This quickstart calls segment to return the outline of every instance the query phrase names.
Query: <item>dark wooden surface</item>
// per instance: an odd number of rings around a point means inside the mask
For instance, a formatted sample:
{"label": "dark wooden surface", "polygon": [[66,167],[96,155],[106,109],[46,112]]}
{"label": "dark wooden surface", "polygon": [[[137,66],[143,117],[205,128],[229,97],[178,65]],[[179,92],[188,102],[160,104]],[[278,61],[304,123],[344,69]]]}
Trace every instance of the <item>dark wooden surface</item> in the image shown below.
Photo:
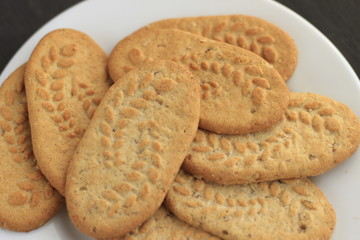
{"label": "dark wooden surface", "polygon": [[[360,0],[276,0],[293,10],[305,18],[329,38],[345,57],[358,75],[360,77]],[[78,0],[0,0],[0,72],[3,70],[7,63],[24,42],[39,28],[59,13],[80,1]]]}

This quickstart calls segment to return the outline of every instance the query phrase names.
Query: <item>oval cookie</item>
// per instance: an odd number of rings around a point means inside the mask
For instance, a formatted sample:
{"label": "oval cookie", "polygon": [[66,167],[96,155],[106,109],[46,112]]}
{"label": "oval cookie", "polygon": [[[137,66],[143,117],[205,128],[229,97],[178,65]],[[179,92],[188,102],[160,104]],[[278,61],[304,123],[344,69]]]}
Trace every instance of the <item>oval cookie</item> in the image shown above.
{"label": "oval cookie", "polygon": [[179,219],[170,212],[164,207],[160,207],[150,219],[145,222],[140,226],[123,237],[112,239],[115,240],[140,240],[157,239],[186,240],[222,240],[202,230],[196,228]]}
{"label": "oval cookie", "polygon": [[358,117],[346,106],[334,100],[318,94],[308,93],[291,93],[289,106],[281,122],[267,131],[244,135],[222,135],[199,130],[183,166],[185,170],[210,181],[226,184],[245,183],[279,179],[284,178],[296,178],[319,175],[333,168],[351,156],[356,150],[360,142],[360,123]]}
{"label": "oval cookie", "polygon": [[145,28],[120,41],[113,50],[109,58],[109,71],[112,79],[116,80],[141,62],[157,58],[161,58],[176,61],[185,65],[193,74],[201,86],[201,104],[200,127],[214,132],[226,134],[243,134],[260,131],[269,128],[280,120],[288,104],[288,89],[282,78],[274,68],[263,59],[247,50],[178,30],[160,29],[149,29]]}
{"label": "oval cookie", "polygon": [[217,184],[213,184],[198,180],[192,176],[180,171],[166,197],[165,204],[177,217],[194,226],[200,228],[224,239],[234,240],[253,239],[330,239],[335,226],[336,218],[334,210],[322,192],[312,182],[307,179],[282,180],[278,181],[226,186]]}
{"label": "oval cookie", "polygon": [[65,177],[68,165],[78,143],[103,96],[110,85],[107,74],[106,65],[107,58],[103,50],[88,36],[83,33],[69,29],[60,29],[49,33],[40,41],[32,53],[27,66],[25,76],[25,84],[28,97],[29,116],[34,149],[34,153],[38,160],[39,167],[50,182],[60,193],[64,195]]}
{"label": "oval cookie", "polygon": [[195,136],[200,114],[200,100],[199,87],[190,72],[178,64],[168,61],[157,61],[143,65],[126,75],[109,89],[90,123],[69,167],[66,185],[66,198],[69,215],[73,223],[80,231],[97,238],[106,238],[122,236],[129,232],[149,218],[160,206],[170,185],[178,171],[192,141]]}
{"label": "oval cookie", "polygon": [[249,50],[260,56],[268,62],[273,65],[286,82],[293,75],[297,62],[297,49],[293,40],[286,32],[275,25],[263,19],[254,16],[238,15],[222,15],[220,16],[209,16],[182,18],[165,19],[160,21],[149,24],[147,27],[156,28],[174,28],[200,35],[218,41],[223,42]]}
{"label": "oval cookie", "polygon": [[30,231],[39,227],[46,223],[58,210],[63,204],[63,199],[61,195],[57,193],[43,176],[38,167],[32,151],[32,147],[29,122],[28,123],[27,102],[24,86],[24,76],[25,64],[15,71],[8,77],[0,88],[0,178],[1,182],[0,187],[0,227],[15,231],[25,232]]}

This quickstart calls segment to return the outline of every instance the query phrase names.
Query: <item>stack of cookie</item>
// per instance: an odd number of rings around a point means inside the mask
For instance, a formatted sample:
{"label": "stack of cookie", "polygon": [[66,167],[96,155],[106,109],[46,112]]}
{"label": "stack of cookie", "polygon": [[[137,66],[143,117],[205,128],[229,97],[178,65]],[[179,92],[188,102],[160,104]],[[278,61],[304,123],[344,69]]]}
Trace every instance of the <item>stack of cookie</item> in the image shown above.
{"label": "stack of cookie", "polygon": [[322,192],[306,178],[324,173],[346,160],[355,152],[360,142],[360,123],[358,118],[347,106],[321,95],[312,93],[289,93],[286,83],[296,68],[297,51],[292,39],[277,26],[256,17],[237,15],[162,20],[144,27],[119,42],[107,60],[104,52],[89,36],[75,30],[61,29],[51,32],[42,39],[34,50],[28,62],[7,79],[1,88],[0,145],[5,149],[2,154],[1,178],[8,183],[2,186],[0,220],[1,227],[17,231],[29,231],[40,226],[53,216],[62,203],[64,195],[71,222],[82,232],[99,239],[329,239],[335,227],[335,212]]}

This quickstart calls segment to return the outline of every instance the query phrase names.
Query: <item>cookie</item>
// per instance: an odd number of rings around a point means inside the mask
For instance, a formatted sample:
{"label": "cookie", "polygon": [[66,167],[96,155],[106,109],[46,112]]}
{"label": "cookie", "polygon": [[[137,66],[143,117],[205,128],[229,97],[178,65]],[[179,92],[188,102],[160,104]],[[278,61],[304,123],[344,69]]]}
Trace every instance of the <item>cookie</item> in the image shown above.
{"label": "cookie", "polygon": [[255,239],[259,240],[266,239],[330,239],[335,226],[336,218],[334,210],[322,192],[308,179],[296,179],[238,185],[221,185],[198,180],[192,176],[180,171],[166,197],[165,204],[177,217],[190,224],[222,238],[232,240]]}
{"label": "cookie", "polygon": [[283,30],[277,26],[263,19],[257,17],[244,15],[223,15],[221,16],[209,16],[167,19],[152,23],[147,26],[153,28],[174,28],[186,31],[219,41],[244,48],[253,52],[259,55],[273,66],[278,71],[285,81],[289,80],[295,70],[297,62],[297,48],[292,38]]}
{"label": "cookie", "polygon": [[37,166],[32,150],[30,130],[27,113],[27,101],[24,86],[24,75],[25,65],[22,65],[7,78],[0,88],[0,178],[1,182],[0,187],[0,227],[15,231],[24,232],[28,232],[41,226],[47,222],[58,210],[63,204],[63,198],[52,187],[44,177]]}
{"label": "cookie", "polygon": [[201,86],[202,93],[200,121],[200,127],[214,132],[226,134],[244,134],[263,130],[269,128],[280,120],[288,104],[288,89],[282,78],[274,68],[263,59],[247,50],[178,30],[160,29],[142,29],[119,42],[110,55],[108,64],[110,76],[116,80],[141,62],[159,58],[171,60],[184,64],[193,74]]}
{"label": "cookie", "polygon": [[151,218],[144,223],[140,226],[125,236],[113,239],[114,240],[137,240],[160,239],[183,240],[219,240],[221,239],[208,233],[202,230],[196,228],[182,221],[175,216],[164,207],[160,207]]}
{"label": "cookie", "polygon": [[200,98],[199,87],[190,72],[183,67],[170,61],[154,61],[140,66],[123,77],[111,87],[98,108],[83,137],[69,166],[66,185],[66,200],[70,218],[75,226],[84,233],[96,238],[108,238],[122,236],[129,232],[152,216],[160,206],[171,183],[175,177],[195,136],[198,124],[200,111]]}
{"label": "cookie", "polygon": [[241,135],[222,135],[199,130],[183,166],[186,171],[210,181],[225,184],[247,183],[285,178],[298,178],[318,175],[335,167],[351,156],[359,146],[360,138],[360,123],[358,117],[345,105],[319,94],[307,93],[291,93],[289,106],[281,122],[269,130],[253,134]]}
{"label": "cookie", "polygon": [[103,50],[88,36],[84,33],[69,29],[59,29],[49,33],[40,41],[32,53],[25,72],[25,85],[28,97],[28,106],[34,152],[40,168],[49,181],[60,193],[64,195],[65,178],[68,165],[78,143],[103,96],[110,85],[106,66],[107,58]]}

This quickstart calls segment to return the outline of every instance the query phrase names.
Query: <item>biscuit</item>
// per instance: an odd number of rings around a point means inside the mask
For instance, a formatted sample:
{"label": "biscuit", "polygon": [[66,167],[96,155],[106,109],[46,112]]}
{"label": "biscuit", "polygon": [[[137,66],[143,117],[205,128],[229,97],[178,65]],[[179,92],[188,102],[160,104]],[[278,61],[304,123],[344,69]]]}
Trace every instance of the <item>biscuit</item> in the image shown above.
{"label": "biscuit", "polygon": [[24,75],[25,65],[22,65],[7,78],[0,88],[0,181],[0,227],[15,231],[24,232],[30,231],[39,227],[46,223],[58,210],[63,204],[63,199],[61,195],[55,191],[44,177],[37,166],[32,150],[30,130],[27,114],[27,105],[26,94],[24,88]]}
{"label": "biscuit", "polygon": [[103,96],[110,85],[106,66],[107,58],[103,50],[86,34],[70,29],[59,29],[49,33],[40,41],[32,53],[26,68],[25,77],[25,85],[28,97],[28,106],[34,152],[40,168],[49,181],[60,193],[64,195],[65,178],[68,165],[78,143]]}
{"label": "biscuit", "polygon": [[360,123],[358,117],[345,105],[319,94],[307,93],[291,93],[289,106],[281,122],[270,129],[259,133],[244,135],[221,135],[199,130],[183,166],[186,171],[210,181],[225,184],[236,184],[280,179],[285,178],[298,178],[318,175],[333,168],[351,156],[357,150],[360,140]]}
{"label": "biscuit", "polygon": [[166,197],[165,204],[177,217],[190,224],[222,238],[231,240],[254,239],[258,240],[281,239],[329,239],[335,227],[336,218],[334,210],[322,192],[308,179],[296,179],[238,185],[222,185],[205,182],[185,173],[184,171],[180,171]]}
{"label": "biscuit", "polygon": [[145,63],[129,73],[111,87],[98,108],[83,137],[69,166],[66,185],[66,200],[70,218],[75,226],[81,231],[95,238],[110,238],[124,235],[151,217],[160,206],[171,183],[175,177],[195,136],[198,124],[200,111],[200,98],[199,87],[190,72],[183,67],[171,61],[155,61],[150,63]]}
{"label": "biscuit", "polygon": [[184,240],[222,240],[202,230],[196,228],[179,219],[170,212],[164,207],[160,207],[151,218],[144,223],[140,226],[123,237],[112,239],[115,240],[136,240],[161,239]]}
{"label": "biscuit", "polygon": [[297,62],[297,48],[292,38],[284,31],[277,26],[263,19],[254,16],[238,15],[223,15],[221,16],[209,16],[167,19],[152,23],[147,26],[153,28],[174,28],[186,31],[216,40],[244,48],[257,54],[274,66],[274,68],[278,71],[285,81],[289,80],[295,70]]}
{"label": "biscuit", "polygon": [[193,74],[201,86],[202,94],[200,121],[200,127],[214,132],[226,134],[244,134],[263,130],[269,128],[280,120],[288,104],[288,90],[285,83],[277,71],[263,59],[247,50],[212,40],[190,33],[174,29],[142,29],[119,42],[110,55],[108,64],[110,76],[116,80],[139,63],[157,58],[172,60],[184,64]]}

